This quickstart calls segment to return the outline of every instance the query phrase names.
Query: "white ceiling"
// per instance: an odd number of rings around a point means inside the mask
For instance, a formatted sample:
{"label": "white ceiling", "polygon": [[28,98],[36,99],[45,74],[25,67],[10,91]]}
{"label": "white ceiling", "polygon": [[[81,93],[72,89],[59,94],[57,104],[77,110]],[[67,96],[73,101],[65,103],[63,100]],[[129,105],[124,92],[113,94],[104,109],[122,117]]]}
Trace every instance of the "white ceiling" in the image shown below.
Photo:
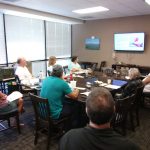
{"label": "white ceiling", "polygon": [[[0,0],[1,3],[9,4],[22,7],[36,10],[45,12],[52,13],[69,17],[81,19],[86,20],[91,20],[108,18],[112,18],[130,16],[143,15],[150,14],[150,5],[147,4],[143,1],[145,0]],[[72,12],[72,10],[79,9],[81,9],[90,7],[94,7],[97,6],[102,6],[106,7],[111,10],[106,12],[102,12],[90,14],[82,15],[76,14]]]}

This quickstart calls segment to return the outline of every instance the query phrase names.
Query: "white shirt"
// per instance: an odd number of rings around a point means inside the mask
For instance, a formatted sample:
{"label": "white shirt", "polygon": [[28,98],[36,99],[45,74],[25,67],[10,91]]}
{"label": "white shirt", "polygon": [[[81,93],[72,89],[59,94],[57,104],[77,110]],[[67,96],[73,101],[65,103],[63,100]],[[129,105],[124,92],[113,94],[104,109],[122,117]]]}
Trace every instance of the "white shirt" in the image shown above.
{"label": "white shirt", "polygon": [[[145,85],[144,88],[143,92],[146,93],[146,92],[150,92],[150,83],[149,83]],[[149,78],[150,78],[150,73],[149,73],[146,78]],[[148,80],[149,80],[150,79],[148,79]]]}
{"label": "white shirt", "polygon": [[71,64],[69,66],[69,70],[76,69],[81,69],[81,66],[77,63],[71,62]]}
{"label": "white shirt", "polygon": [[31,79],[32,77],[32,76],[28,69],[26,68],[28,67],[17,66],[15,73],[17,75],[18,75],[19,78],[22,82],[22,80]]}

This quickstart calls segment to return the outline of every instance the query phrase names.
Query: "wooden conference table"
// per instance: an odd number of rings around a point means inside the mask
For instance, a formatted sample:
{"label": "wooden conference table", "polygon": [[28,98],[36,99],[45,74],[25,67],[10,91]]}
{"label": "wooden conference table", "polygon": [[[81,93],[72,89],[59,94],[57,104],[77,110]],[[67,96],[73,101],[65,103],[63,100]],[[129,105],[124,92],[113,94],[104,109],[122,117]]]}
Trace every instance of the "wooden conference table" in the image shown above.
{"label": "wooden conference table", "polygon": [[[112,96],[114,96],[117,91],[118,93],[121,89],[121,87],[115,88],[111,88],[108,83],[107,85],[107,80],[110,79],[111,81],[115,79],[120,80],[126,80],[125,77],[126,76],[115,76],[117,75],[108,76],[101,72],[95,72],[94,75],[90,75],[86,76],[85,74],[80,74],[75,76],[74,79],[76,81],[76,85],[80,92],[78,99],[79,102],[84,102],[85,104],[86,98],[88,96],[81,94],[85,92],[89,92],[95,87],[102,87],[102,86],[106,88],[111,92]],[[24,85],[28,88],[29,88],[37,90],[37,95],[39,95],[41,88],[41,86],[37,84],[35,85]],[[99,84],[94,81],[98,80],[100,82],[104,82],[101,84]],[[89,85],[87,85],[87,83],[88,81]],[[105,83],[105,87],[104,85]]]}
{"label": "wooden conference table", "polygon": [[[79,88],[80,93],[78,99],[78,101],[83,102],[85,102],[87,97],[87,96],[81,93],[88,92],[89,92],[95,87],[103,87],[107,89],[111,92],[112,96],[114,97],[114,96],[117,92],[121,91],[122,87],[123,86],[118,86],[112,85],[107,83],[107,80],[110,79],[112,83],[113,80],[127,82],[127,78],[126,80],[125,76],[118,76],[114,75],[112,76],[108,76],[101,72],[97,72],[93,75],[95,76],[91,76],[85,77],[86,76],[81,77],[79,76],[78,78],[78,76],[73,79],[76,81],[77,81],[77,88]],[[92,84],[88,85],[87,85],[87,82]],[[94,82],[96,81],[98,80],[98,82]]]}

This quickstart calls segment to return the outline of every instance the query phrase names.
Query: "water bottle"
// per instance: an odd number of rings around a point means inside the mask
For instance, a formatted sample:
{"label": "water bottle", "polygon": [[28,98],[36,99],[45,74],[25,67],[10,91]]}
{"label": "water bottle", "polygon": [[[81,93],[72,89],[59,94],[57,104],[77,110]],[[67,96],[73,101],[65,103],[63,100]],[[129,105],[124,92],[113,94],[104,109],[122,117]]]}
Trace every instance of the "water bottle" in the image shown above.
{"label": "water bottle", "polygon": [[39,85],[42,86],[43,75],[43,71],[40,71],[39,76]]}
{"label": "water bottle", "polygon": [[71,72],[70,74],[70,81],[74,80],[73,79],[73,76]]}

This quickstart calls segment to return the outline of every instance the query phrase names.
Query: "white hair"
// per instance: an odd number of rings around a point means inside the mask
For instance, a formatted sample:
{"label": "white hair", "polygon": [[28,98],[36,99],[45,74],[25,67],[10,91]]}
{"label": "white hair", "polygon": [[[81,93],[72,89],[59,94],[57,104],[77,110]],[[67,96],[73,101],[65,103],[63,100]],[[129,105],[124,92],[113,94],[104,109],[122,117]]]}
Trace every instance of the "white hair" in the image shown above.
{"label": "white hair", "polygon": [[130,78],[131,79],[135,79],[139,77],[140,77],[140,73],[138,68],[130,68],[128,74]]}

